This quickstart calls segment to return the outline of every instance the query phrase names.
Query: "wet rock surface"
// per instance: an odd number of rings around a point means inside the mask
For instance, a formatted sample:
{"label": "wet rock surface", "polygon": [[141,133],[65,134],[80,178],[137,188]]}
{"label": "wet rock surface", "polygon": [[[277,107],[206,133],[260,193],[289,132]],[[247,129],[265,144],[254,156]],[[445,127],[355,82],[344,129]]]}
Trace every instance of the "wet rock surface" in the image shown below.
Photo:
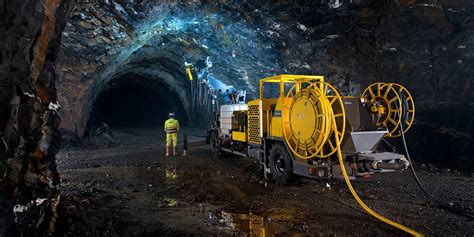
{"label": "wet rock surface", "polygon": [[[244,236],[249,234],[288,235],[296,234],[379,235],[400,236],[402,233],[378,221],[362,211],[353,199],[343,181],[335,180],[314,180],[300,179],[289,185],[281,186],[263,179],[261,171],[253,160],[233,156],[213,157],[207,147],[194,147],[187,156],[164,158],[162,141],[158,143],[100,149],[93,151],[77,149],[61,151],[58,167],[62,175],[62,192],[71,202],[63,202],[61,209],[64,215],[60,227],[62,232],[79,235],[107,233],[112,236],[121,235],[199,235]],[[428,235],[470,235],[474,226],[472,221],[435,207],[418,189],[409,171],[378,174],[367,179],[353,182],[358,193],[369,206],[386,216]],[[474,204],[473,178],[460,172],[418,165],[419,175],[426,187],[440,199],[459,204],[466,208],[472,208]],[[154,134],[151,139],[159,139],[160,135]],[[67,222],[68,218],[72,220],[73,225]],[[68,208],[74,215],[67,213]]]}
{"label": "wet rock surface", "polygon": [[0,203],[0,235],[4,236],[21,235],[42,235],[54,230],[57,204],[59,200],[59,175],[56,169],[55,156],[60,147],[58,128],[60,120],[57,114],[58,106],[54,82],[56,78],[55,69],[55,59],[59,48],[60,34],[66,24],[70,1],[47,0],[45,1],[0,1],[0,35],[1,39],[0,46]]}

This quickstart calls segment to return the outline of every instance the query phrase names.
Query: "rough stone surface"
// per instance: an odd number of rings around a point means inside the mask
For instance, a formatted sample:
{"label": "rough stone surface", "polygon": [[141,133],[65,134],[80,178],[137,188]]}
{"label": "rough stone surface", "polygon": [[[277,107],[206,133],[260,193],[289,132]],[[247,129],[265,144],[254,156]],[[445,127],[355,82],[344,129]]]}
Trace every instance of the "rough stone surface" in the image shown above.
{"label": "rough stone surface", "polygon": [[65,24],[70,1],[52,0],[38,1],[0,1],[0,35],[1,39],[0,48],[0,180],[1,187],[0,192],[1,203],[0,208],[0,235],[4,236],[19,235],[28,235],[45,233],[54,226],[55,218],[55,209],[59,199],[59,176],[56,169],[55,156],[59,149],[59,136],[58,132],[59,120],[56,107],[55,68],[54,61],[58,52],[60,35]]}
{"label": "rough stone surface", "polygon": [[[263,179],[262,170],[250,159],[241,159],[232,155],[211,158],[209,147],[196,147],[189,150],[188,156],[169,159],[160,159],[164,155],[162,134],[143,129],[125,131],[126,141],[137,145],[120,147],[89,149],[64,149],[60,151],[58,165],[62,178],[63,193],[75,196],[76,201],[65,198],[70,204],[62,207],[71,214],[63,216],[58,224],[68,235],[102,236],[253,236],[265,233],[269,236],[314,236],[323,235],[352,236],[401,236],[403,233],[365,213],[353,198],[344,182],[340,180],[297,179],[289,185],[280,185]],[[463,236],[472,234],[474,222],[438,207],[426,199],[415,183],[409,170],[370,175],[367,179],[353,181],[354,188],[366,204],[385,217],[394,220],[427,236],[445,235],[450,236]],[[427,189],[439,199],[472,212],[474,196],[474,178],[448,170],[417,166],[418,175]],[[263,217],[263,221],[254,221],[249,226],[249,212]],[[170,200],[175,200],[179,206],[170,206]],[[229,216],[236,213],[240,218]]]}
{"label": "rough stone surface", "polygon": [[[59,100],[62,107],[62,128],[79,136],[85,136],[90,112],[98,95],[107,88],[107,84],[114,80],[119,84],[128,80],[120,80],[124,74],[131,73],[147,79],[143,84],[156,88],[167,87],[179,96],[191,121],[202,121],[206,115],[190,108],[190,88],[184,73],[184,58],[190,63],[209,56],[214,63],[211,73],[239,89],[248,89],[251,98],[257,96],[259,78],[281,73],[300,74],[322,74],[346,95],[359,95],[369,84],[377,81],[402,83],[414,94],[417,107],[415,138],[422,131],[436,127],[443,126],[454,132],[473,133],[474,123],[472,117],[474,98],[471,80],[473,72],[474,38],[473,16],[474,2],[466,0],[449,1],[445,0],[321,1],[248,1],[241,2],[225,1],[169,1],[162,3],[151,1],[133,1],[106,0],[93,2],[81,1],[75,7],[72,19],[64,30],[58,70],[61,76],[57,83],[59,90]],[[441,146],[447,153],[454,152],[453,156],[469,157],[471,168],[474,160],[468,147],[473,147],[472,139],[463,140],[463,150],[448,149],[449,145],[438,144],[433,141],[441,137],[435,131],[432,138],[416,144],[428,151]],[[437,160],[448,159],[435,154]],[[456,135],[447,134],[448,140]],[[415,155],[426,157],[424,152]]]}
{"label": "rough stone surface", "polygon": [[[61,105],[62,128],[71,136],[83,136],[95,101],[102,92],[114,88],[114,84],[127,84],[136,82],[128,75],[136,75],[142,85],[159,91],[170,90],[179,97],[190,121],[202,125],[205,114],[193,110],[188,99],[190,84],[186,80],[183,67],[184,61],[195,62],[209,55],[214,62],[213,74],[240,89],[247,89],[251,97],[256,97],[258,78],[283,73],[308,74],[322,74],[346,95],[358,95],[369,84],[376,81],[395,81],[407,86],[414,96],[417,104],[417,123],[411,133],[410,143],[415,146],[415,156],[427,158],[441,165],[473,168],[474,98],[472,86],[474,43],[474,3],[469,0],[395,0],[247,1],[167,1],[83,0],[73,4],[69,0],[19,1],[0,0],[0,138],[0,178],[1,190],[0,223],[0,234],[28,234],[45,232],[54,222],[54,209],[57,204],[59,177],[56,170],[55,155],[59,148],[59,127],[58,106]],[[66,19],[67,12],[72,12],[71,20]]]}

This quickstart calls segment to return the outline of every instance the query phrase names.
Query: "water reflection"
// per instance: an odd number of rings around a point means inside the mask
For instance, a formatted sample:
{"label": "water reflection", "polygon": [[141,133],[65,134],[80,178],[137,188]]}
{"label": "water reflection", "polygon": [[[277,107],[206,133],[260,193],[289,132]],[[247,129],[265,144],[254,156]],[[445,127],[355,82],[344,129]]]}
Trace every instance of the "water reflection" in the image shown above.
{"label": "water reflection", "polygon": [[[291,211],[280,210],[269,214],[256,214],[251,212],[247,213],[229,213],[224,211],[218,212],[207,211],[205,223],[212,225],[216,225],[222,228],[242,233],[246,236],[254,236],[259,237],[283,235],[288,236],[300,236],[302,235],[293,229],[295,218],[295,213]],[[204,208],[204,212],[206,212],[206,208]]]}

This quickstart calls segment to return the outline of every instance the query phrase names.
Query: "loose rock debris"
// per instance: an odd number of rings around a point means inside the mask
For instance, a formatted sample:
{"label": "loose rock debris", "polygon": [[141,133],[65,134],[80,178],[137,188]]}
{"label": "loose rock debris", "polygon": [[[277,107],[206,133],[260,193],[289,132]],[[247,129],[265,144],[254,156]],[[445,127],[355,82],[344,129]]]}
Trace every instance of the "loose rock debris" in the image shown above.
{"label": "loose rock debris", "polygon": [[[246,235],[265,232],[270,235],[313,234],[340,234],[353,235],[356,228],[359,235],[385,235],[400,236],[400,232],[380,223],[362,211],[353,200],[344,183],[338,180],[318,180],[298,179],[287,185],[279,185],[264,179],[258,166],[254,161],[228,155],[213,157],[207,147],[192,148],[187,157],[174,157],[166,159],[160,147],[150,148],[151,144],[132,146],[125,145],[98,149],[91,151],[86,149],[62,150],[59,165],[63,180],[62,185],[63,196],[58,219],[59,233],[97,235],[122,236],[150,234],[155,235]],[[383,214],[428,235],[443,233],[453,235],[472,232],[474,224],[463,218],[432,206],[417,188],[409,172],[375,174],[367,179],[354,181],[355,188],[367,204]],[[440,173],[437,169],[433,170],[417,166],[420,177],[432,192],[442,198],[471,209],[474,202],[474,178],[459,172]]]}

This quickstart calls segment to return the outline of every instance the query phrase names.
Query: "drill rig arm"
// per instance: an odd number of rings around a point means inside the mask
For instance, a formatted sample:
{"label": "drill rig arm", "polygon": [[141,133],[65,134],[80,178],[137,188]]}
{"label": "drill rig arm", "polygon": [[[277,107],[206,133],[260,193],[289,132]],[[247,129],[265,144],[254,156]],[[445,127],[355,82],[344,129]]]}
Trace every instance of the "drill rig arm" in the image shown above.
{"label": "drill rig arm", "polygon": [[209,69],[212,68],[212,63],[209,59],[207,56],[205,63],[206,65],[202,70],[192,64],[185,61],[186,73],[190,82],[194,79],[192,71],[198,72],[197,75],[197,79],[199,83],[204,85],[204,86],[210,93],[213,100],[217,100],[217,96],[221,96],[223,100],[224,104],[244,104],[246,101],[246,90],[238,90],[231,86],[226,84],[221,80],[215,76],[209,73]]}

